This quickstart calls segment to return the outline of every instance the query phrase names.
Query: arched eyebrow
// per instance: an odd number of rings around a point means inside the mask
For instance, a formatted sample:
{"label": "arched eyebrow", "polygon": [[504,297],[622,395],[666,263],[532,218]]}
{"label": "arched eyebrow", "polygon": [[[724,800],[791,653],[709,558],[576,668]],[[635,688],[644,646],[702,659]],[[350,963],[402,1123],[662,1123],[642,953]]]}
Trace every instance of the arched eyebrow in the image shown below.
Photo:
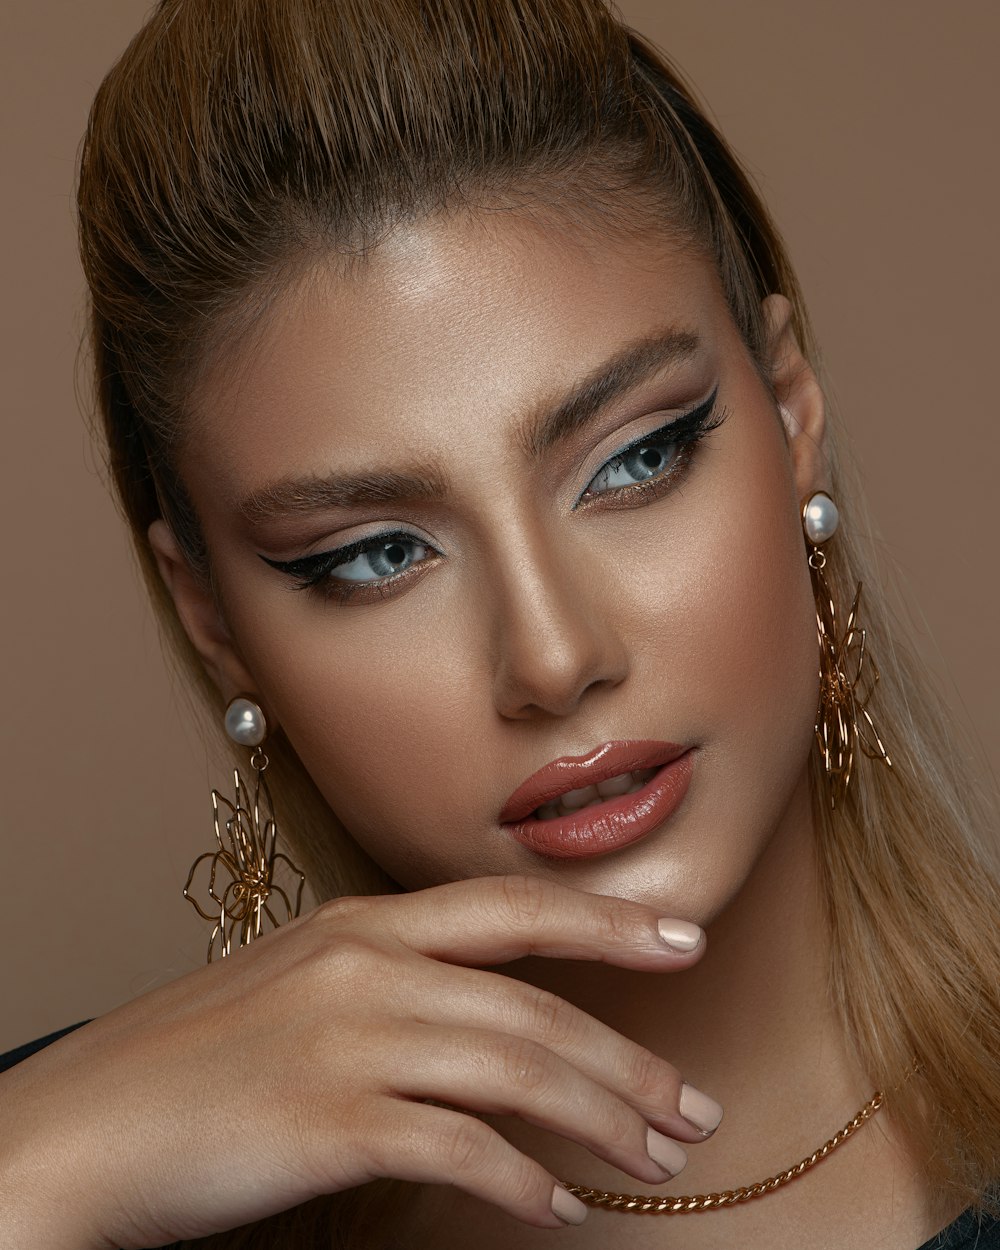
{"label": "arched eyebrow", "polygon": [[595,369],[553,405],[549,403],[534,415],[527,418],[519,432],[519,443],[530,458],[538,459],[556,443],[570,436],[593,419],[610,404],[658,373],[681,363],[697,353],[701,342],[693,331],[667,330],[633,342]]}
{"label": "arched eyebrow", "polygon": [[[528,458],[537,460],[558,443],[582,428],[612,403],[657,374],[681,363],[697,353],[701,342],[693,331],[668,330],[631,342],[593,370],[561,397],[544,402],[536,412],[527,415],[516,434],[518,443]],[[403,470],[371,468],[359,473],[316,475],[278,481],[252,490],[238,502],[238,511],[252,525],[259,525],[289,514],[311,513],[320,510],[356,508],[400,502],[438,502],[448,495],[447,476],[438,464],[427,462]]]}

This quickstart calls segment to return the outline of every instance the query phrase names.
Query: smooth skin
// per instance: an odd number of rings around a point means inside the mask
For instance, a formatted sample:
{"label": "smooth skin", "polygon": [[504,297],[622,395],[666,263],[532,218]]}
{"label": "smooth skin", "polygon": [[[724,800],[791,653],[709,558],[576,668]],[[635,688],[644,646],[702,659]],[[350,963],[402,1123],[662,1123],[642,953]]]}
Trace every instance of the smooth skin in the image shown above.
{"label": "smooth skin", "polygon": [[[872,1093],[854,1068],[826,993],[824,943],[806,775],[817,694],[814,610],[799,516],[800,500],[827,485],[822,394],[792,335],[787,301],[769,297],[767,382],[748,355],[707,261],[659,234],[621,240],[507,212],[443,218],[401,228],[364,261],[310,270],[245,342],[202,374],[180,465],[212,554],[213,590],[195,580],[163,521],[149,535],[184,625],[224,696],[253,695],[284,730],[341,823],[410,895],[332,903],[236,955],[107,1015],[5,1077],[1,1130],[24,1229],[46,1229],[46,1245],[143,1246],[237,1224],[378,1175],[430,1181],[402,1233],[408,1245],[465,1246],[474,1220],[477,1248],[551,1244],[553,1182],[564,1176],[612,1189],[697,1193],[758,1180],[820,1146]],[[578,1247],[651,1246],[912,1250],[938,1227],[886,1115],[811,1176],[755,1205],[670,1223],[594,1214],[570,1235]],[[631,847],[590,860],[551,861],[510,840],[497,819],[510,792],[541,765],[612,739],[665,738],[694,748],[694,778],[684,803],[665,825]],[[259,557],[288,562],[391,531],[412,534],[412,564],[400,578],[347,600],[302,587]],[[599,471],[625,446],[702,403],[714,390],[723,419],[661,490],[596,491]],[[544,451],[530,446],[539,421],[637,345],[681,331],[696,347],[665,357]],[[440,480],[442,497],[316,503],[316,481],[376,469]],[[708,1140],[679,1113],[684,1079],[726,1107],[726,1124]],[[670,952],[656,936],[662,916],[711,930],[691,953]],[[681,1191],[653,1161],[691,1145]],[[239,1039],[252,1039],[252,1068],[237,1061]]]}
{"label": "smooth skin", "polygon": [[683,1157],[677,1141],[700,1141],[700,1133],[678,1113],[682,1080],[672,1066],[548,993],[472,965],[500,964],[530,952],[560,959],[607,960],[651,972],[689,967],[705,948],[680,953],[664,943],[650,908],[511,875],[454,884],[396,897],[338,899],[229,957],[119,1008],[28,1060],[3,1077],[3,1244],[51,1250],[153,1246],[225,1229],[380,1176],[448,1184],[495,1203],[520,1220],[545,1228],[565,1226],[552,1209],[556,1179],[476,1118],[419,1102],[427,1097],[472,1110],[524,1115],[548,1131],[563,1133],[647,1183],[662,1183],[666,1174],[648,1154],[650,1127]]}

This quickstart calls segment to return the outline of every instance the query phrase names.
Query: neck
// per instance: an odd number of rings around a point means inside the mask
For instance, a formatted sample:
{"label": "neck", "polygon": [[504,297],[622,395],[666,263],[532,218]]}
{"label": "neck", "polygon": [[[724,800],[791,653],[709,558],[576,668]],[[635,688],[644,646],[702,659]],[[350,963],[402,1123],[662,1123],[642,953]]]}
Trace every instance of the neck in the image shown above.
{"label": "neck", "polygon": [[[723,1126],[712,1140],[689,1150],[690,1162],[681,1179],[686,1193],[733,1187],[758,1180],[812,1152],[850,1120],[874,1092],[866,1075],[856,1070],[828,988],[828,943],[806,778],[737,899],[708,926],[708,951],[700,963],[686,973],[658,976],[597,965],[528,960],[517,965],[513,974],[558,994],[675,1065],[683,1077],[718,1100],[726,1110]],[[574,1146],[547,1138],[559,1161],[574,1169],[582,1182],[610,1188],[627,1187],[628,1179]]]}
{"label": "neck", "polygon": [[[484,1117],[524,1153],[544,1164],[557,1178],[614,1192],[684,1195],[706,1194],[760,1182],[811,1155],[853,1118],[874,1093],[868,1074],[858,1071],[828,990],[829,945],[806,779],[738,898],[708,926],[708,953],[694,968],[679,974],[640,974],[596,964],[533,959],[510,966],[512,974],[555,993],[672,1063],[686,1079],[722,1103],[726,1116],[713,1138],[688,1148],[689,1164],[674,1182],[658,1188],[641,1184],[575,1144],[509,1116]],[[802,1178],[758,1200],[699,1215],[639,1216],[596,1211],[572,1237],[581,1250],[714,1249],[736,1244],[745,1250],[771,1250],[775,1246],[808,1245],[820,1250],[861,1250],[874,1244],[912,1250],[956,1214],[930,1211],[922,1180],[900,1144],[885,1107],[850,1140]],[[424,1193],[422,1209],[409,1212],[415,1244],[446,1250],[467,1244],[468,1219],[481,1214],[477,1203]],[[481,1250],[546,1244],[551,1237],[495,1217],[482,1225]],[[422,1241],[419,1232],[429,1218],[434,1237]]]}

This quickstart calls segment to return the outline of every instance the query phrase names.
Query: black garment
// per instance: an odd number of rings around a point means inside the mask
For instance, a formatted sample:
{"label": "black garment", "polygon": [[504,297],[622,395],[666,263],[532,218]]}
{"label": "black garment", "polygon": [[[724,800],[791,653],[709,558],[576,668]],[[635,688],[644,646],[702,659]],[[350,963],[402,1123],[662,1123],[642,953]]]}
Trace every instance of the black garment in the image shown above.
{"label": "black garment", "polygon": [[0,1056],[0,1072],[5,1071],[50,1044],[73,1031],[89,1021],[83,1021],[23,1045]]}
{"label": "black garment", "polygon": [[[921,1246],[916,1250],[1000,1250],[1000,1219],[977,1215],[971,1210],[967,1210],[952,1223]],[[4,1071],[89,1021],[84,1021],[26,1044],[0,1056],[0,1072]],[[181,1243],[161,1250],[183,1250]]]}

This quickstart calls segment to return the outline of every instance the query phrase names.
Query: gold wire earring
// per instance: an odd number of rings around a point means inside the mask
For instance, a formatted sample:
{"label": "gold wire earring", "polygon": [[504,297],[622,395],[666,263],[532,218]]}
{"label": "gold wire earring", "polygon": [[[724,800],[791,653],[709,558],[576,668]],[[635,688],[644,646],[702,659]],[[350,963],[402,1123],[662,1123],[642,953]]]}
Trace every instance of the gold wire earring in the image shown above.
{"label": "gold wire earring", "polygon": [[831,496],[820,491],[803,501],[801,512],[803,528],[811,552],[808,557],[816,603],[816,617],[820,656],[820,695],[815,732],[828,781],[831,807],[835,808],[846,794],[852,777],[856,744],[868,758],[879,759],[891,769],[891,761],[867,707],[880,677],[879,671],[867,647],[866,630],[857,623],[862,584],[858,584],[843,632],[839,633],[838,611],[824,574],[827,559],[822,548],[838,529],[840,514]]}
{"label": "gold wire earring", "polygon": [[[253,748],[250,761],[255,773],[252,799],[238,769],[234,769],[235,805],[213,789],[212,800],[217,850],[204,853],[192,865],[183,892],[202,918],[214,924],[208,947],[208,963],[217,951],[224,958],[234,946],[244,946],[265,932],[299,915],[305,877],[286,855],[276,851],[278,831],[270,794],[264,775],[269,760],[261,748],[268,731],[263,710],[250,699],[239,697],[230,702],[225,713],[226,734],[237,744]],[[198,866],[204,862],[210,863],[207,887],[211,910],[205,911],[190,891]],[[285,865],[292,880],[287,890],[276,881],[275,871],[279,864]],[[225,874],[231,879],[221,886]],[[278,920],[275,909],[285,916]],[[289,894],[294,890],[294,905]]]}

